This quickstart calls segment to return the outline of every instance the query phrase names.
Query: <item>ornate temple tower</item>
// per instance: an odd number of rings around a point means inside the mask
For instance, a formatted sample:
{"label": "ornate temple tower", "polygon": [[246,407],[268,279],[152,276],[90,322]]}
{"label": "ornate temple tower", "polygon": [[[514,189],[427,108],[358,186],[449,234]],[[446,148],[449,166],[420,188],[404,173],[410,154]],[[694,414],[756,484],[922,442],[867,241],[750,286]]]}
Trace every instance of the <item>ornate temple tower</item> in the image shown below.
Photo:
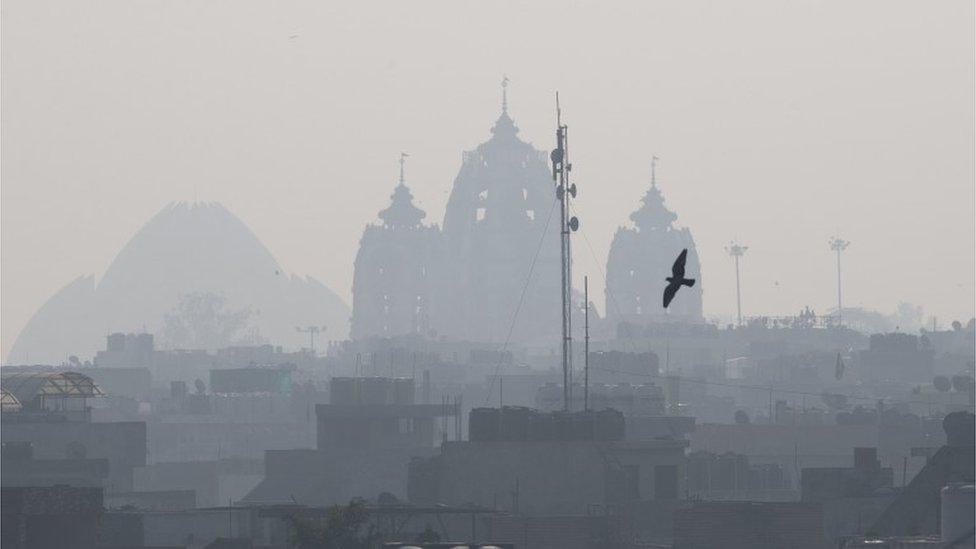
{"label": "ornate temple tower", "polygon": [[[663,195],[657,185],[652,166],[652,181],[639,209],[630,215],[634,228],[621,227],[614,236],[607,264],[606,308],[608,318],[615,324],[625,320],[642,326],[650,322],[671,321],[702,321],[702,283],[699,258],[689,229],[675,226],[677,215],[665,207]],[[694,287],[681,289],[667,311],[662,306],[662,293],[674,261],[683,248],[688,248],[686,276],[697,280]]]}
{"label": "ornate temple tower", "polygon": [[[511,328],[513,341],[551,343],[557,340],[560,326],[559,227],[554,186],[548,166],[548,155],[518,138],[518,128],[507,112],[506,79],[503,83],[502,112],[491,130],[492,137],[472,151],[466,151],[448,202],[443,227],[451,288],[447,293],[449,305],[438,316],[439,331],[453,338],[502,343]],[[521,309],[514,327],[512,321],[521,299]]]}
{"label": "ornate temple tower", "polygon": [[353,311],[350,332],[351,338],[386,337],[410,334],[430,334],[430,297],[441,268],[441,236],[438,227],[421,223],[427,214],[412,203],[412,195],[405,184],[403,171],[405,155],[401,155],[400,179],[391,196],[391,205],[378,214],[382,223],[368,225],[364,231],[355,262],[353,288]]}

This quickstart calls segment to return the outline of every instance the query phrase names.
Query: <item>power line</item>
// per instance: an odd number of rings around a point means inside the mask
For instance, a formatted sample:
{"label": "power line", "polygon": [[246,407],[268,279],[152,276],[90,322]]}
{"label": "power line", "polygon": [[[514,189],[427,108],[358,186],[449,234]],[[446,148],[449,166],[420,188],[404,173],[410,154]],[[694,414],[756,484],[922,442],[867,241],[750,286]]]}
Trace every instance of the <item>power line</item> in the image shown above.
{"label": "power line", "polygon": [[492,377],[489,383],[488,391],[486,395],[485,401],[486,405],[490,400],[494,384],[499,375],[504,353],[509,345],[515,324],[523,304],[525,295],[533,274],[536,263],[541,251],[557,202],[554,200],[541,235],[540,240],[534,255],[527,275],[521,291],[518,303],[515,310],[503,345]]}

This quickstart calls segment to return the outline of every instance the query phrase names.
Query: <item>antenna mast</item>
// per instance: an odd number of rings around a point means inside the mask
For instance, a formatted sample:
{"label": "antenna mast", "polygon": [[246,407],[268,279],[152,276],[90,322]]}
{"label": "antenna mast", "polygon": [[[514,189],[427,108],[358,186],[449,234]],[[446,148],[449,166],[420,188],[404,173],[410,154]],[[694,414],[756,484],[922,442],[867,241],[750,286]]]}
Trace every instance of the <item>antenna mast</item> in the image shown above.
{"label": "antenna mast", "polygon": [[564,404],[564,411],[571,411],[572,391],[572,307],[571,246],[570,235],[579,228],[578,218],[569,216],[570,199],[576,197],[577,189],[574,184],[570,184],[569,177],[572,166],[568,156],[568,129],[561,121],[561,112],[558,91],[556,97],[557,125],[556,138],[557,146],[551,153],[552,169],[557,199],[560,203],[561,286],[562,298],[562,357]]}

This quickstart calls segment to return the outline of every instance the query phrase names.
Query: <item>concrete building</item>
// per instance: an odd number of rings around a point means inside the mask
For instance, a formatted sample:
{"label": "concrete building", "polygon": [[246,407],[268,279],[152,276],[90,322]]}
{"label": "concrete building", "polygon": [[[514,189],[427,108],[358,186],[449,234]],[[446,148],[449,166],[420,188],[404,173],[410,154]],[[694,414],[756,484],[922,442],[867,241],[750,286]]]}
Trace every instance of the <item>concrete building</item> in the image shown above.
{"label": "concrete building", "polygon": [[265,478],[241,501],[245,505],[260,505],[298,502],[304,505],[329,505],[348,502],[353,497],[375,498],[384,492],[402,500],[407,495],[407,468],[412,458],[433,455],[438,433],[445,433],[448,420],[456,424],[460,407],[457,403],[433,404],[416,404],[413,380],[408,378],[334,378],[330,388],[330,404],[316,406],[317,440],[315,449],[268,450],[265,454]]}
{"label": "concrete building", "polygon": [[948,442],[929,458],[925,466],[896,497],[870,528],[873,533],[880,536],[900,536],[939,535],[942,489],[952,483],[972,484],[976,481],[974,469],[976,454],[974,415],[968,412],[957,412],[946,416],[943,423]]}
{"label": "concrete building", "polygon": [[108,460],[104,458],[96,459],[68,456],[58,459],[38,459],[34,457],[32,444],[28,442],[7,442],[2,445],[2,474],[0,482],[4,486],[39,487],[61,485],[69,485],[79,487],[103,487],[108,476],[109,468]]}
{"label": "concrete building", "polygon": [[506,408],[478,414],[482,409],[471,411],[469,431],[473,440],[445,443],[435,457],[411,462],[408,495],[412,503],[457,505],[465,503],[529,514],[582,514],[593,507],[637,502],[643,500],[675,500],[682,493],[685,440],[624,441],[623,415],[611,411],[569,414],[547,414],[526,410]]}
{"label": "concrete building", "polygon": [[3,487],[0,491],[0,508],[2,515],[0,522],[0,544],[6,549],[61,549],[68,547],[79,549],[95,549],[97,540],[99,520],[103,510],[101,488],[86,487],[54,486],[50,487]]}
{"label": "concrete building", "polygon": [[789,477],[778,464],[762,463],[758,464],[750,463],[748,456],[730,453],[720,454],[696,450],[688,455],[686,468],[688,497],[693,499],[718,500],[785,501],[795,500],[797,493]]}
{"label": "concrete building", "polygon": [[890,333],[886,334],[875,334],[870,337],[869,349],[859,352],[858,365],[863,379],[871,381],[896,381],[908,383],[930,382],[933,375],[934,351],[929,343],[915,335],[899,333]]}
{"label": "concrete building", "polygon": [[145,422],[122,422],[96,423],[91,421],[91,409],[86,405],[87,399],[101,397],[104,393],[92,379],[77,372],[55,371],[41,371],[31,373],[23,372],[2,376],[2,386],[22,404],[18,411],[3,411],[0,438],[5,445],[15,443],[30,444],[32,460],[71,460],[104,459],[108,461],[108,473],[103,485],[110,491],[127,491],[132,489],[132,470],[146,464],[147,435]]}
{"label": "concrete building", "polygon": [[889,467],[881,467],[876,448],[859,447],[854,449],[854,467],[825,467],[803,468],[801,476],[801,501],[822,502],[843,498],[868,496],[881,489],[892,488],[894,481],[893,469]]}
{"label": "concrete building", "polygon": [[696,502],[689,507],[675,511],[673,549],[781,549],[787,547],[797,549],[825,549],[829,547],[823,538],[822,529],[823,517],[820,505],[813,503],[778,502]]}
{"label": "concrete building", "polygon": [[212,507],[225,505],[240,500],[258,484],[263,477],[263,462],[259,460],[238,458],[207,461],[161,462],[138,468],[134,471],[134,491],[145,493],[178,490],[195,492],[196,507]]}

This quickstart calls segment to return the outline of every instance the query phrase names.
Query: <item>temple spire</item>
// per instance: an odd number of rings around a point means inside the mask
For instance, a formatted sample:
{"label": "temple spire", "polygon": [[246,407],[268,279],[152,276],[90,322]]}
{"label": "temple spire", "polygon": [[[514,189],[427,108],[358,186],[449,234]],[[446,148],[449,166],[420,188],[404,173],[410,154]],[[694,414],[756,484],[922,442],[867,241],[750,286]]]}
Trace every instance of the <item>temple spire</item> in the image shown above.
{"label": "temple spire", "polygon": [[667,229],[677,219],[676,215],[665,206],[663,194],[656,184],[656,166],[660,159],[656,156],[652,156],[651,163],[651,185],[642,199],[640,208],[631,214],[630,218],[635,224],[638,229]]}
{"label": "temple spire", "polygon": [[410,155],[407,153],[401,151],[400,157],[399,164],[400,162],[399,183],[401,185],[405,185],[405,176],[404,172],[405,164],[405,159]]}
{"label": "temple spire", "polygon": [[424,211],[413,204],[413,196],[405,184],[405,160],[409,155],[402,151],[399,158],[400,166],[399,181],[392,194],[390,206],[378,214],[384,225],[394,228],[419,226],[426,215]]}
{"label": "temple spire", "polygon": [[506,74],[501,81],[502,95],[502,111],[491,131],[497,137],[507,139],[513,137],[518,133],[518,129],[511,118],[508,113],[507,88],[510,81]]}

